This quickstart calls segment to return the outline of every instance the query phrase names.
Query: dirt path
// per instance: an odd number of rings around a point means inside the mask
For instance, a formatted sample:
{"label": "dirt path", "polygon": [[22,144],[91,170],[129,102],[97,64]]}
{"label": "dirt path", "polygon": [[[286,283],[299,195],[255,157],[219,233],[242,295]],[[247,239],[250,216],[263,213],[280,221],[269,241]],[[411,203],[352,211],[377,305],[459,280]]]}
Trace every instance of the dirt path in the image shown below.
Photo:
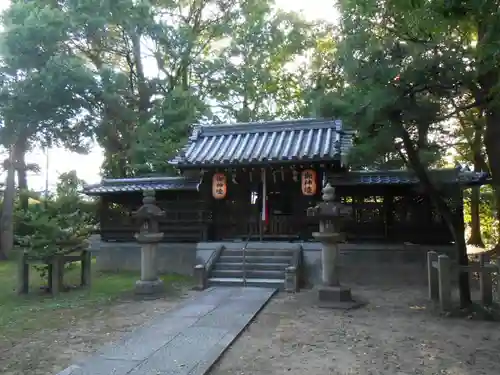
{"label": "dirt path", "polygon": [[105,344],[119,339],[125,334],[177,305],[181,301],[194,293],[186,290],[179,295],[167,297],[155,300],[121,302],[101,309],[97,307],[93,309],[86,310],[83,314],[77,315],[73,314],[71,310],[66,311],[62,310],[53,319],[68,319],[67,324],[63,323],[59,329],[43,330],[31,336],[0,346],[0,373],[7,375],[52,375],[62,370],[79,358],[83,357]]}
{"label": "dirt path", "polygon": [[387,286],[367,287],[355,286],[355,292],[370,302],[366,307],[348,312],[320,309],[312,306],[315,295],[309,291],[293,295],[281,294],[273,299],[244,334],[233,345],[209,375],[241,375],[245,374],[266,375],[288,374],[293,375],[373,374],[394,375],[412,374],[495,375],[500,374],[500,324],[438,317],[430,312],[426,306],[425,287],[391,287]]}

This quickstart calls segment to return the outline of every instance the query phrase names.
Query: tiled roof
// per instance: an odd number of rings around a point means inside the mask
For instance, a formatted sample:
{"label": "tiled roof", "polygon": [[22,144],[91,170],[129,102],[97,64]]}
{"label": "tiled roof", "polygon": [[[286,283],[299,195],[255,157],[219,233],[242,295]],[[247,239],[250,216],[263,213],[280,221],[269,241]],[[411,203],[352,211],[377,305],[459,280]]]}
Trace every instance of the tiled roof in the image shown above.
{"label": "tiled roof", "polygon": [[[328,181],[334,186],[367,184],[376,185],[391,185],[398,184],[402,185],[417,184],[419,180],[412,171],[400,170],[395,170],[393,171],[353,171],[342,174],[329,174]],[[484,172],[479,172],[463,171],[456,169],[438,169],[436,170],[430,170],[429,173],[431,180],[441,183],[458,183],[464,185],[471,185],[489,183],[489,174]]]}
{"label": "tiled roof", "polygon": [[198,189],[199,181],[187,179],[183,177],[147,177],[143,178],[106,179],[105,179],[99,184],[85,186],[82,193],[89,195],[100,195],[106,193],[139,192],[146,190],[166,191],[169,190],[191,190],[195,191]]}
{"label": "tiled roof", "polygon": [[221,166],[277,163],[284,162],[325,161],[338,160],[343,163],[344,159],[352,145],[352,132],[343,130],[341,120],[311,119],[298,120],[246,123],[227,125],[205,126],[197,127],[186,145],[176,158],[169,162],[180,167],[197,166]]}

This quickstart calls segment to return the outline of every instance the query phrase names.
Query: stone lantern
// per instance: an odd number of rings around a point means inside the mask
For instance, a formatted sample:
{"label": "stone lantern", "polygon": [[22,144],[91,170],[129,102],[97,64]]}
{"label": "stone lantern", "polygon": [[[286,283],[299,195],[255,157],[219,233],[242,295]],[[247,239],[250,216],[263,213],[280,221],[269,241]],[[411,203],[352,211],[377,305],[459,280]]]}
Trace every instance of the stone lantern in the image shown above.
{"label": "stone lantern", "polygon": [[155,194],[154,190],[147,190],[143,192],[143,205],[136,211],[132,213],[133,217],[138,219],[140,223],[140,231],[135,236],[136,240],[141,246],[141,279],[136,282],[135,292],[138,294],[154,294],[162,292],[164,289],[163,281],[158,276],[156,264],[156,252],[158,244],[163,238],[163,233],[159,232],[159,219],[165,216],[165,213],[156,205]]}
{"label": "stone lantern", "polygon": [[335,189],[328,183],[323,189],[323,201],[316,206],[312,207],[307,210],[307,215],[319,219],[319,232],[313,233],[313,237],[321,243],[322,249],[321,255],[322,267],[322,285],[318,287],[318,295],[320,303],[324,303],[333,307],[352,307],[357,304],[353,301],[350,288],[341,286],[339,279],[339,243],[345,241],[345,234],[343,230],[344,217],[351,213],[351,208],[335,200]]}

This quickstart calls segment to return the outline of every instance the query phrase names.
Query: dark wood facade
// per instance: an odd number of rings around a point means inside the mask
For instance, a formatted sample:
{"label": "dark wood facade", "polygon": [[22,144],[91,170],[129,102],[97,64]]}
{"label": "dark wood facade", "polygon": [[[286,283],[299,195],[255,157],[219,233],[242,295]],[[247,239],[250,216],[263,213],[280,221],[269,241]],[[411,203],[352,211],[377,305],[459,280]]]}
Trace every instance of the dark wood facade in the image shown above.
{"label": "dark wood facade", "polygon": [[[156,189],[157,203],[167,214],[160,224],[166,242],[186,242],[240,240],[258,240],[313,241],[312,233],[318,230],[318,221],[305,215],[307,208],[316,205],[321,199],[321,188],[328,180],[335,188],[342,201],[352,207],[352,215],[348,218],[345,226],[348,240],[352,242],[372,242],[430,244],[448,244],[452,242],[451,233],[427,197],[419,191],[418,179],[410,171],[349,172],[344,157],[352,143],[350,134],[342,130],[340,122],[309,120],[294,122],[280,122],[214,127],[196,131],[182,152],[172,162],[187,177],[104,180],[102,184],[85,188],[88,195],[101,195],[100,226],[101,238],[105,241],[133,241],[137,226],[130,214],[141,205],[142,191],[146,189]],[[462,187],[470,185],[478,185],[485,182],[486,175],[449,169],[431,172],[431,177],[437,181],[457,221],[463,222],[463,210]],[[300,171],[312,168],[316,173],[317,192],[311,196],[303,195],[301,188]],[[227,195],[223,200],[212,197],[212,180],[214,173],[224,173],[227,181]],[[263,173],[265,173],[268,221],[262,222]]]}
{"label": "dark wood facade", "polygon": [[[208,240],[208,233],[211,221],[211,211],[207,208],[207,200],[201,200],[197,191],[157,191],[156,196],[158,206],[166,212],[165,216],[160,222],[160,229],[164,234],[164,242],[196,242]],[[105,241],[117,241],[122,242],[135,241],[134,235],[138,230],[138,226],[131,214],[142,205],[142,192],[127,192],[121,193],[105,194],[101,196],[100,205],[100,229],[101,239]]]}
{"label": "dark wood facade", "polygon": [[[211,180],[214,171],[206,171],[200,182],[199,191],[156,191],[157,203],[167,214],[160,224],[166,242],[189,242],[235,240],[258,240],[313,241],[312,232],[317,231],[318,223],[306,215],[307,208],[316,205],[321,199],[320,188],[314,196],[304,196],[301,191],[300,180],[295,180],[291,170],[266,170],[269,214],[268,226],[261,221],[262,205],[261,198],[262,186],[259,169],[249,172],[246,168],[228,173],[228,193],[225,199],[212,199]],[[337,186],[337,192],[344,203],[352,206],[352,215],[347,219],[346,228],[348,239],[353,242],[375,242],[396,243],[409,242],[419,244],[447,244],[452,242],[452,237],[444,222],[427,197],[421,194],[415,184],[359,184]],[[101,195],[100,222],[100,231],[103,241],[133,241],[137,226],[131,214],[141,205],[141,191],[105,193]],[[457,220],[463,222],[462,191],[458,185],[449,185],[446,194]],[[319,181],[322,174],[318,173]],[[352,175],[352,171],[345,174]]]}
{"label": "dark wood facade", "polygon": [[[317,224],[311,223],[306,216],[307,208],[317,203],[320,197],[319,188],[315,196],[305,196],[301,194],[300,179],[295,177],[291,169],[264,169],[266,174],[267,200],[269,218],[266,226],[261,220],[262,210],[262,171],[258,169],[250,169],[245,168],[230,174],[227,198],[219,200],[213,199],[211,193],[211,181],[214,171],[210,171],[205,174],[200,193],[208,200],[212,202],[211,206],[213,219],[210,240],[226,240],[235,238],[257,240],[306,240],[311,238],[311,233],[317,229]],[[317,186],[321,186],[319,180]],[[233,182],[233,176],[236,183]]]}

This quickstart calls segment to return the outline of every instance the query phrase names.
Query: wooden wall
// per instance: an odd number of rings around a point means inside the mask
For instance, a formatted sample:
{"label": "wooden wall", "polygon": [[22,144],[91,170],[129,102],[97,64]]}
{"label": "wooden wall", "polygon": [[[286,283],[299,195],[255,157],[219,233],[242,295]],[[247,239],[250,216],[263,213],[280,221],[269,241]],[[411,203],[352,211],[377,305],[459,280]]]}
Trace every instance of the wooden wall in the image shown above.
{"label": "wooden wall", "polygon": [[[157,192],[156,197],[158,206],[164,210],[166,214],[160,221],[160,229],[164,234],[164,242],[195,242],[208,240],[208,228],[211,221],[211,213],[207,208],[207,201],[200,199],[199,193],[195,191],[186,191],[172,192]],[[135,241],[134,234],[139,230],[139,225],[133,217],[132,212],[138,209],[142,203],[142,193],[122,193],[108,194],[101,197],[100,212],[100,229],[101,239],[105,241],[115,241],[122,242]]]}
{"label": "wooden wall", "polygon": [[[306,209],[321,201],[321,193],[319,189],[315,196],[308,197],[303,195],[300,188],[300,180],[294,181],[290,170],[285,171],[283,178],[275,176],[268,170],[270,219],[267,228],[261,228],[261,201],[251,202],[252,191],[261,192],[260,170],[250,173],[242,169],[235,174],[236,184],[232,180],[232,174],[227,172],[228,190],[226,199],[216,200],[212,197],[212,173],[206,173],[199,191],[157,192],[157,203],[166,213],[166,217],[161,220],[160,228],[165,234],[164,241],[179,242],[218,241],[232,239],[246,239],[250,235],[253,240],[313,240],[312,233],[318,230],[318,221],[306,216]],[[393,185],[357,185],[337,187],[337,193],[342,197],[342,201],[352,207],[352,214],[346,221],[346,232],[350,242],[375,242],[396,243],[409,242],[419,244],[450,244],[453,238],[447,227],[428,199],[418,192],[415,186]],[[139,226],[130,214],[141,206],[142,193],[119,193],[102,196],[100,214],[101,236],[104,241],[133,241]],[[463,222],[462,191],[457,187],[447,192],[447,198],[457,220]]]}

